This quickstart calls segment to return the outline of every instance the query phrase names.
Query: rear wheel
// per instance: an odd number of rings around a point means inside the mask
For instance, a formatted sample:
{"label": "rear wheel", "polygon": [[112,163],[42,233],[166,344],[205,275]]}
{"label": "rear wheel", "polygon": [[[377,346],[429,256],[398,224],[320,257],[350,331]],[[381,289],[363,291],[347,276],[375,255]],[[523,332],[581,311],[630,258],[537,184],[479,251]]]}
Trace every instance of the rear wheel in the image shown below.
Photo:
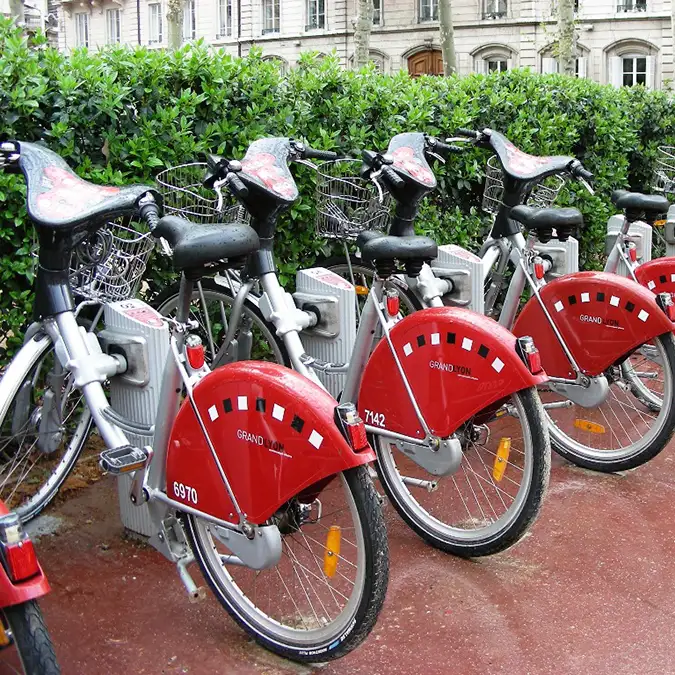
{"label": "rear wheel", "polygon": [[[212,368],[232,362],[252,359],[269,361],[290,367],[290,360],[282,340],[277,336],[273,325],[267,322],[258,308],[250,298],[245,299],[239,325],[232,341],[226,353],[219,353],[229,328],[235,299],[229,287],[218,284],[212,279],[203,279],[194,286],[190,311],[190,318],[198,322],[196,333],[200,335],[205,346],[207,356]],[[153,304],[162,315],[175,318],[179,299],[179,283],[169,287],[159,295]]]}
{"label": "rear wheel", "polygon": [[60,675],[61,671],[57,662],[53,646],[38,605],[34,600],[25,603],[4,608],[2,612],[3,616],[4,642],[8,645],[0,650],[0,675]]}
{"label": "rear wheel", "polygon": [[282,534],[282,554],[279,563],[271,569],[257,570],[229,563],[229,550],[218,535],[214,525],[195,516],[186,515],[187,530],[195,556],[208,583],[218,599],[239,625],[264,647],[292,660],[306,662],[331,660],[344,655],[359,645],[373,628],[383,603],[388,580],[388,549],[385,525],[379,501],[365,465],[338,474],[316,495],[307,490],[285,504],[269,522],[278,526]]}
{"label": "rear wheel", "polygon": [[627,357],[604,373],[610,385],[608,398],[600,405],[593,408],[584,408],[550,391],[542,394],[547,413],[552,444],[555,450],[568,460],[582,467],[603,472],[614,472],[632,469],[645,463],[654,457],[667,445],[675,430],[675,341],[672,334],[667,333],[639,347]]}
{"label": "rear wheel", "polygon": [[535,388],[513,394],[501,407],[482,411],[457,431],[465,453],[459,471],[443,478],[435,478],[419,467],[393,442],[383,437],[374,436],[374,443],[378,456],[378,473],[387,495],[404,521],[427,542],[443,551],[466,557],[488,555],[502,551],[519,541],[538,515],[548,483],[550,468],[550,448],[542,408]]}

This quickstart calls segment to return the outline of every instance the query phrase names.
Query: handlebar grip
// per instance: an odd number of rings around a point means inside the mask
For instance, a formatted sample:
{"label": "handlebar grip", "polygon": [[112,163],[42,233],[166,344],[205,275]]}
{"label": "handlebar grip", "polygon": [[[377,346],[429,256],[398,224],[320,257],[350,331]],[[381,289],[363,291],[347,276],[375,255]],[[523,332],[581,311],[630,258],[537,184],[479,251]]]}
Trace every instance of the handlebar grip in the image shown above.
{"label": "handlebar grip", "polygon": [[392,186],[397,189],[405,187],[405,182],[391,167],[387,166],[383,166],[381,169],[382,174]]}
{"label": "handlebar grip", "polygon": [[465,151],[465,148],[459,147],[460,146],[445,143],[437,139],[434,149],[440,151],[440,154],[444,154],[448,155],[453,154],[459,154]]}
{"label": "handlebar grip", "polygon": [[153,231],[157,226],[159,222],[159,206],[153,202],[141,206],[140,211],[140,216],[147,224],[150,230]]}
{"label": "handlebar grip", "polygon": [[230,173],[227,182],[228,189],[236,196],[244,200],[249,194],[249,190],[239,177],[235,173]]}
{"label": "handlebar grip", "polygon": [[588,182],[592,182],[594,178],[594,174],[580,166],[574,173],[576,177],[584,179]]}
{"label": "handlebar grip", "polygon": [[311,159],[324,160],[329,161],[338,159],[339,154],[332,151],[319,150],[307,147],[303,153],[303,157],[307,159]]}
{"label": "handlebar grip", "polygon": [[208,189],[213,189],[217,179],[215,174],[208,170],[202,182],[203,186]]}
{"label": "handlebar grip", "polygon": [[457,133],[459,136],[463,136],[468,138],[477,139],[480,137],[480,132],[473,130],[463,128],[458,128]]}

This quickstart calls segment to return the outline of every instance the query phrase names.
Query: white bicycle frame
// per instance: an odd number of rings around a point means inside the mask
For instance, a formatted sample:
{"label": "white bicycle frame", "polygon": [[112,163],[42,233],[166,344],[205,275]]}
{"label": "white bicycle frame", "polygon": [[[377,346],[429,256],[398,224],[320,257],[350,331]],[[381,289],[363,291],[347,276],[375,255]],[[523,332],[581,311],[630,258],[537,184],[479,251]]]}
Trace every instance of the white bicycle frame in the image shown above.
{"label": "white bicycle frame", "polygon": [[[175,511],[192,514],[226,529],[243,535],[243,527],[252,528],[238,504],[227,477],[219,462],[202,420],[197,416],[220,472],[220,476],[239,518],[238,525],[216,518],[196,508],[175,501],[166,494],[166,455],[171,431],[180,405],[183,386],[191,400],[195,383],[210,371],[206,365],[199,371],[192,371],[183,355],[184,332],[188,322],[174,321],[172,325],[170,351],[165,364],[159,401],[154,425],[143,432],[153,436],[153,446],[144,449],[148,457],[146,464],[135,472],[130,498],[137,505],[147,503],[155,531],[148,542],[177,566],[179,574],[189,594],[195,598],[201,594],[186,568],[194,560],[191,549],[176,524]],[[60,364],[72,376],[75,386],[81,390],[87,406],[107,448],[114,449],[130,445],[125,431],[139,433],[138,427],[124,421],[112,410],[101,383],[123,371],[126,366],[115,357],[102,353],[96,335],[85,331],[78,324],[75,312],[63,312],[43,320],[32,339],[28,340],[10,364],[0,381],[0,415],[4,417],[8,411],[15,391],[23,381],[27,368],[51,341]],[[181,304],[178,317],[188,317],[191,293],[184,278],[181,283]],[[246,564],[232,555],[230,563]]]}

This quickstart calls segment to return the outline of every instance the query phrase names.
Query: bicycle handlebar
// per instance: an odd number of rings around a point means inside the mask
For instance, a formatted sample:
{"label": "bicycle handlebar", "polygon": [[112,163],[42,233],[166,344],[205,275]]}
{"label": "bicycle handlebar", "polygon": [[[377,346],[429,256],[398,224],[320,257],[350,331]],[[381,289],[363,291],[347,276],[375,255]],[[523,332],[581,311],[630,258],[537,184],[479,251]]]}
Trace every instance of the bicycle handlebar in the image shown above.
{"label": "bicycle handlebar", "polygon": [[313,159],[329,161],[338,159],[339,155],[336,152],[330,151],[319,150],[308,147],[306,147],[302,157],[305,159]]}
{"label": "bicycle handlebar", "polygon": [[477,140],[481,137],[481,132],[473,130],[462,128],[457,129],[457,134],[460,136]]}
{"label": "bicycle handlebar", "polygon": [[384,165],[381,168],[381,173],[394,188],[399,189],[405,187],[405,182],[390,166]]}
{"label": "bicycle handlebar", "polygon": [[236,174],[236,173],[231,172],[227,174],[225,181],[229,190],[236,196],[242,199],[244,199],[248,196],[249,192],[248,188],[246,186]]}

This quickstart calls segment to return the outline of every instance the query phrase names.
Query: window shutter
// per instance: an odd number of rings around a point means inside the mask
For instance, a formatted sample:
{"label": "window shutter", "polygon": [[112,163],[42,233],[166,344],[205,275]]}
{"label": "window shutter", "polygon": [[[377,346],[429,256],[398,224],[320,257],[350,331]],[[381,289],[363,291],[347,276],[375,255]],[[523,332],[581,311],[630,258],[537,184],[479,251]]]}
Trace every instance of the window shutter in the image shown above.
{"label": "window shutter", "polygon": [[557,60],[553,58],[545,57],[547,58],[542,58],[542,73],[547,74],[558,73],[559,69]]}
{"label": "window shutter", "polygon": [[508,58],[510,59],[507,59],[507,70],[512,70],[514,66],[514,63],[512,58]]}
{"label": "window shutter", "polygon": [[578,57],[578,78],[588,78],[588,59],[585,57]]}
{"label": "window shutter", "polygon": [[615,86],[619,87],[623,85],[623,59],[620,57],[611,57],[609,61],[609,82]]}
{"label": "window shutter", "polygon": [[646,59],[647,76],[646,79],[646,88],[651,89],[656,88],[656,62],[654,56],[648,56]]}

